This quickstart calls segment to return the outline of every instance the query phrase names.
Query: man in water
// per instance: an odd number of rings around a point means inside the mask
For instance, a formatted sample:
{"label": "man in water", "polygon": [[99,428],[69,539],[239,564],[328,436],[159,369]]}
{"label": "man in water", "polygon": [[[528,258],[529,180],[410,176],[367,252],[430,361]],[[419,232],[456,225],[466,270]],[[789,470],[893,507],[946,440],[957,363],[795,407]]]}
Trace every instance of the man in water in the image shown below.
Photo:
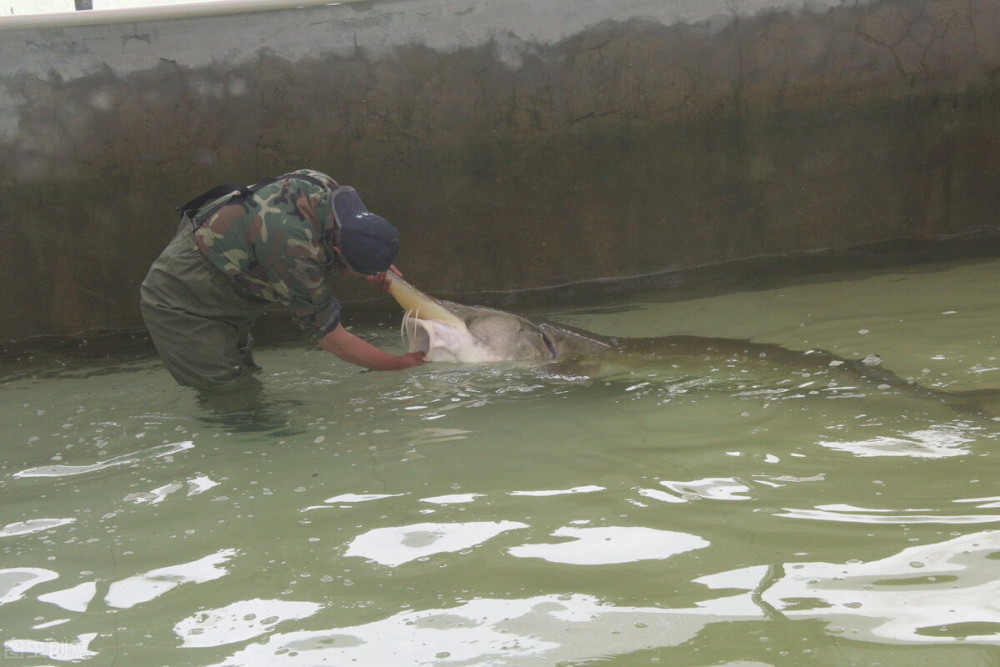
{"label": "man in water", "polygon": [[181,208],[181,225],[172,241],[154,262],[141,286],[141,312],[157,350],[176,382],[199,389],[203,394],[228,395],[259,389],[251,353],[251,325],[272,303],[287,306],[299,326],[315,337],[322,348],[351,363],[374,370],[399,370],[424,363],[422,353],[395,355],[382,350],[345,330],[340,321],[340,305],[325,281],[332,271],[364,276],[368,282],[386,289],[399,247],[397,232],[387,220],[369,212],[352,186],[341,186],[324,173],[302,169],[249,186],[227,185],[210,190]]}

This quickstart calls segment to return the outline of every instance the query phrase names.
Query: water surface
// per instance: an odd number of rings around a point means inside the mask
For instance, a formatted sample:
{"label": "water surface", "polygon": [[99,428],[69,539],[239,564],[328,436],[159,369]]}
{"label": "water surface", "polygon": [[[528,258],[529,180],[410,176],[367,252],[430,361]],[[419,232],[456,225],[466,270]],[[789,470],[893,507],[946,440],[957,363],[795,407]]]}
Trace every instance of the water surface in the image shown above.
{"label": "water surface", "polygon": [[[676,365],[663,358],[595,377],[521,363],[486,366],[427,365],[401,373],[362,373],[324,353],[296,344],[261,348],[271,420],[246,428],[213,418],[150,357],[95,367],[75,362],[40,373],[8,372],[0,386],[0,624],[5,656],[22,664],[356,665],[993,665],[1000,657],[1000,498],[994,455],[998,421],[901,391],[789,372],[755,374],[719,358]],[[885,366],[928,387],[954,391],[1000,387],[996,333],[1000,328],[999,261],[979,261],[867,274],[680,302],[664,291],[601,306],[568,305],[537,314],[606,334],[730,336],[857,357],[879,354]],[[400,349],[398,334],[389,327],[360,330],[383,346]]]}

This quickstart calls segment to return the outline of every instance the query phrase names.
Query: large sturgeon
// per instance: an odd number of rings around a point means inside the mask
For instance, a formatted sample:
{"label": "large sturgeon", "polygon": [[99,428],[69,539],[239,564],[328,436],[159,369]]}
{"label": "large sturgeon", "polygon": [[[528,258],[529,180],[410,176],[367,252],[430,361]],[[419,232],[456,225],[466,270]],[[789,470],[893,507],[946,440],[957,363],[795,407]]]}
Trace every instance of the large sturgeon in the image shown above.
{"label": "large sturgeon", "polygon": [[494,308],[461,304],[429,296],[395,275],[389,291],[404,310],[402,333],[410,352],[423,351],[427,361],[471,363],[510,361],[556,361],[592,372],[606,367],[679,365],[685,363],[724,365],[735,373],[776,374],[786,382],[812,378],[811,384],[820,387],[861,381],[885,390],[893,389],[943,402],[957,410],[992,417],[992,410],[985,410],[985,404],[997,402],[1000,391],[992,389],[950,392],[929,388],[903,378],[881,365],[881,360],[874,354],[862,359],[848,359],[823,350],[798,351],[774,344],[737,339],[677,335],[653,338],[625,338],[600,335],[563,324],[534,320]]}

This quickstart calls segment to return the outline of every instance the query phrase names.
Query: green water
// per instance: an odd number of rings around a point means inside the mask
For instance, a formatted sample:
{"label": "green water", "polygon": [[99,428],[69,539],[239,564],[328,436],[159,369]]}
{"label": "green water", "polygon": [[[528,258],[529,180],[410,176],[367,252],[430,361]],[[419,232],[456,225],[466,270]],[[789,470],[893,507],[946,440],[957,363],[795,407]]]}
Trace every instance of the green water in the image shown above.
{"label": "green water", "polygon": [[[426,366],[401,373],[363,373],[323,353],[287,344],[257,354],[279,426],[251,432],[211,420],[151,357],[97,370],[76,363],[38,376],[8,373],[0,386],[0,626],[5,660],[15,664],[172,665],[692,665],[995,665],[1000,661],[1000,505],[995,451],[999,422],[905,392],[796,374],[757,376],[718,358],[674,368],[668,359],[594,380],[530,365]],[[926,386],[950,390],[1000,388],[1000,260],[895,271],[680,302],[652,292],[606,307],[573,306],[538,314],[606,334],[731,336],[860,358],[877,352],[887,367]],[[395,330],[362,330],[386,347],[402,347]]]}

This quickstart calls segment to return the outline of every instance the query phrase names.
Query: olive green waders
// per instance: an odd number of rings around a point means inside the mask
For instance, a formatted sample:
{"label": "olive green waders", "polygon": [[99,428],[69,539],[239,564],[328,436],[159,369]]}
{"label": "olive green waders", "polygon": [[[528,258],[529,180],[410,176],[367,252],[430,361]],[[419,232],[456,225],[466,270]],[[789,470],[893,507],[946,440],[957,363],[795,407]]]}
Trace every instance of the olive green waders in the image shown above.
{"label": "olive green waders", "polygon": [[142,315],[157,351],[178,383],[196,388],[209,395],[227,395],[255,393],[260,384],[252,374],[257,368],[250,357],[250,327],[268,306],[267,302],[238,292],[237,284],[228,276],[210,264],[197,247],[190,221],[183,216],[177,234],[152,265],[140,289]]}

